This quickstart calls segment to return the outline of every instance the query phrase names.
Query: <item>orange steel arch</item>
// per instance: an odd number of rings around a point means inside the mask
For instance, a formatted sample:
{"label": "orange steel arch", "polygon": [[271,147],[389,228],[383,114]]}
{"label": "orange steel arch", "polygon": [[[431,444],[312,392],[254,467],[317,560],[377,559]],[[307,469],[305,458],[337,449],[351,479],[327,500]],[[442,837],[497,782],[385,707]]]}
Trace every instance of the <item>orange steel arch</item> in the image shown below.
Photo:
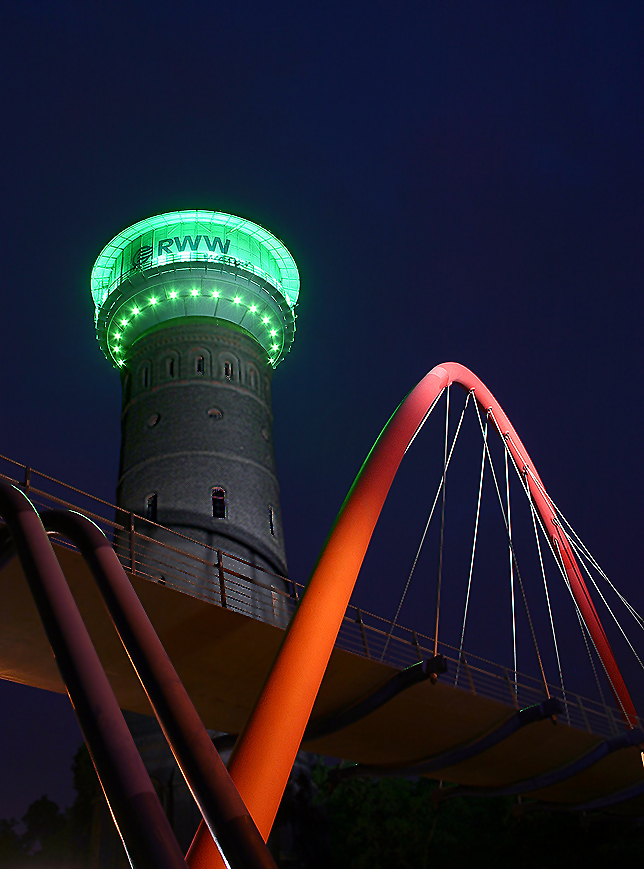
{"label": "orange steel arch", "polygon": [[[376,522],[405,451],[443,390],[454,383],[472,392],[479,405],[494,422],[524,478],[536,508],[568,578],[572,592],[606,670],[614,694],[630,727],[636,727],[637,714],[566,536],[562,532],[553,507],[533,463],[508,418],[492,394],[472,371],[453,361],[434,367],[401,403],[381,433],[354,482],[321,553],[262,692],[235,747],[229,766],[230,774],[265,841],[268,837]],[[206,825],[201,825],[186,857],[191,869],[224,866]]]}

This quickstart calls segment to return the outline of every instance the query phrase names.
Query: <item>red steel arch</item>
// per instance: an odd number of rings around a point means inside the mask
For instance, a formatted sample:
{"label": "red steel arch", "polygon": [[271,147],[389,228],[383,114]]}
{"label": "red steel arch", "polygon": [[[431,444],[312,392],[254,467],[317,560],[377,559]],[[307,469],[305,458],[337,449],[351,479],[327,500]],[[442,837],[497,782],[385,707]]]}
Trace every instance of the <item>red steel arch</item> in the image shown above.
{"label": "red steel arch", "polygon": [[[557,521],[557,517],[532,460],[498,401],[474,373],[453,361],[434,367],[401,403],[381,433],[354,482],[321,553],[262,692],[230,759],[229,771],[260,832],[267,840],[369,542],[383,505],[405,451],[443,389],[454,383],[472,392],[480,407],[491,417],[525,479],[536,508],[568,578],[574,596],[606,670],[614,694],[630,727],[635,727],[638,716],[570,546]],[[206,826],[201,824],[187,857],[191,869],[201,869],[224,865]]]}

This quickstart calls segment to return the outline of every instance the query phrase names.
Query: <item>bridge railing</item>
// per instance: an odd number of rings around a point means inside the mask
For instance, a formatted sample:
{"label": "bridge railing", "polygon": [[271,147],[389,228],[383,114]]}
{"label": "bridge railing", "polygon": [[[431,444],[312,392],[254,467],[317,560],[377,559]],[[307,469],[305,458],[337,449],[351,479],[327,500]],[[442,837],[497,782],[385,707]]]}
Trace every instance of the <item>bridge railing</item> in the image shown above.
{"label": "bridge railing", "polygon": [[[304,589],[302,585],[270,572],[235,555],[203,544],[47,475],[0,455],[0,478],[20,487],[38,509],[72,509],[90,517],[112,541],[121,562],[132,574],[205,600],[216,605],[285,627]],[[346,611],[336,644],[338,648],[402,669],[434,655],[434,638],[389,621],[351,604]],[[448,671],[440,680],[457,688],[518,708],[522,708],[543,701],[547,689],[542,680],[517,672],[439,641],[438,650],[448,660]],[[618,709],[606,704],[562,690],[560,686],[548,684],[547,693],[560,701],[563,711],[560,719],[572,726],[608,738],[627,728]],[[66,539],[59,539],[61,545],[73,547]]]}
{"label": "bridge railing", "polygon": [[[516,672],[496,663],[439,641],[437,650],[447,658],[448,672],[440,677],[441,681],[480,696],[499,701],[519,709],[541,702],[546,696],[555,697],[560,701],[562,708],[561,720],[574,727],[606,737],[612,736],[626,729],[621,713],[617,708],[548,683],[547,692],[543,681],[521,672]],[[400,669],[429,658],[434,654],[434,638],[396,624],[392,631],[391,622],[350,604],[338,637],[337,646],[375,660],[381,660]]]}

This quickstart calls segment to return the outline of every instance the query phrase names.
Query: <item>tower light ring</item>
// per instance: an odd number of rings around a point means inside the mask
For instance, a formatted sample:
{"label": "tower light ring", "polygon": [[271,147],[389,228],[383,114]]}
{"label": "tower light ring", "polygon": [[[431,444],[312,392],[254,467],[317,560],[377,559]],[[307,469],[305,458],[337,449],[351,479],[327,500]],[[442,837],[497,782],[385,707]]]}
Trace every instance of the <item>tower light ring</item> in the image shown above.
{"label": "tower light ring", "polygon": [[[118,366],[122,363],[122,348],[130,345],[149,328],[165,321],[194,316],[213,317],[239,326],[253,336],[264,349],[273,365],[289,350],[295,330],[294,314],[282,296],[264,281],[240,269],[233,275],[226,266],[220,270],[210,269],[206,272],[183,267],[171,265],[148,269],[145,274],[131,274],[106,299],[99,313],[96,325],[97,337],[105,354]],[[238,309],[234,302],[235,297],[240,299]],[[277,350],[271,349],[277,343]]]}
{"label": "tower light ring", "polygon": [[[299,274],[294,259],[281,241],[261,226],[243,218],[221,212],[205,211],[175,211],[145,219],[123,230],[107,244],[97,259],[92,272],[91,288],[95,306],[96,333],[103,352],[115,366],[122,367],[127,347],[148,328],[166,320],[189,316],[213,317],[235,324],[251,334],[263,348],[272,366],[276,366],[290,349],[295,331],[295,307],[299,293]],[[170,273],[175,274],[176,296],[165,290],[173,283]],[[129,328],[142,313],[137,329]],[[176,304],[174,312],[167,306],[180,300],[184,305]],[[208,292],[216,304],[208,305]]]}

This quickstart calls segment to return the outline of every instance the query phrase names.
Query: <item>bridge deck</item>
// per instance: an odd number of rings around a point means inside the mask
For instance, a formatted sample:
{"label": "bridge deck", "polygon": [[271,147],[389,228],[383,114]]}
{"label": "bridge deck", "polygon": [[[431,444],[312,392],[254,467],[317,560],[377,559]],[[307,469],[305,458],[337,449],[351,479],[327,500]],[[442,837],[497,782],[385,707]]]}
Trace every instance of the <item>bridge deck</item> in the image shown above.
{"label": "bridge deck", "polygon": [[[137,576],[129,576],[206,727],[233,733],[241,730],[284,636],[282,629]],[[426,681],[416,684],[362,719],[328,736],[306,742],[303,747],[311,751],[365,764],[407,765],[477,739],[514,714],[513,706],[440,680],[436,684]],[[549,720],[528,725],[499,744],[456,766],[433,772],[431,777],[470,786],[496,787],[523,780],[574,761],[603,737],[560,721],[555,725]],[[0,677],[64,694],[63,686],[18,560],[13,558],[0,572],[4,604],[0,609]],[[122,708],[148,714],[150,707],[119,641],[84,561],[76,550],[55,544],[56,552]],[[644,781],[640,749],[635,747],[615,752],[588,769],[552,787],[528,794],[550,802],[582,803]],[[343,708],[371,692],[398,671],[391,666],[336,647],[326,673],[312,716],[313,720]],[[614,810],[638,814],[644,812],[644,796],[620,804]]]}

